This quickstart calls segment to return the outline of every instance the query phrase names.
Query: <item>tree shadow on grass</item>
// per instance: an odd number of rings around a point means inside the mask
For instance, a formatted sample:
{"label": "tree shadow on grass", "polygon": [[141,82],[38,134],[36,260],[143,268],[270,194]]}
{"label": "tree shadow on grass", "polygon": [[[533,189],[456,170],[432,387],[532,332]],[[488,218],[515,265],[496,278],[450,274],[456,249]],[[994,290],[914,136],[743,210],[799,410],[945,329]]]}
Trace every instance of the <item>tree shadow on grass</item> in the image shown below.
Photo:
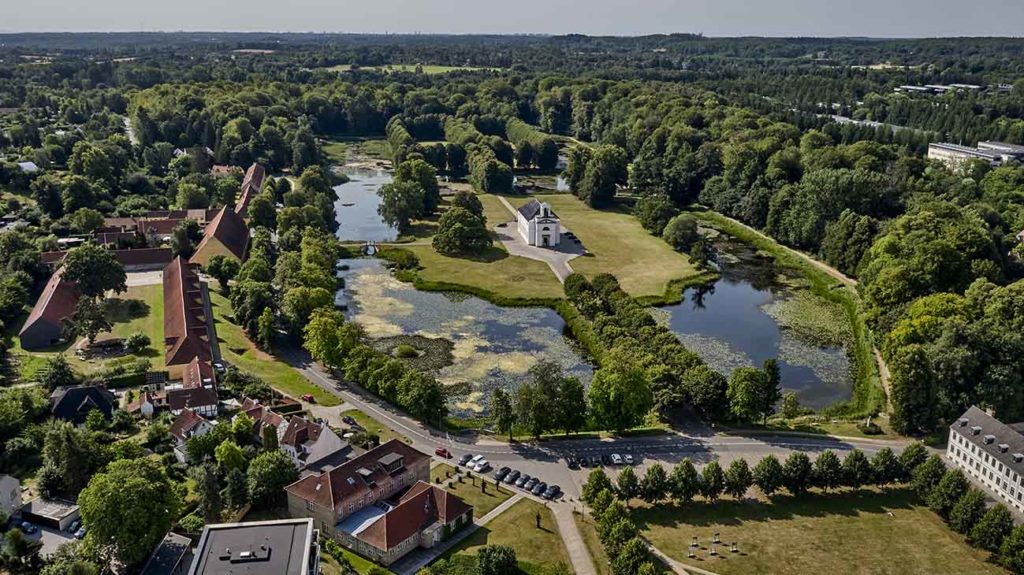
{"label": "tree shadow on grass", "polygon": [[456,256],[452,256],[460,259],[464,259],[479,263],[493,263],[508,258],[509,256],[508,252],[496,246],[493,246],[476,253],[463,254]]}
{"label": "tree shadow on grass", "polygon": [[107,299],[105,305],[105,311],[107,319],[112,323],[127,323],[134,319],[146,317],[150,314],[151,310],[149,304],[140,299]]}
{"label": "tree shadow on grass", "polygon": [[852,489],[828,493],[814,491],[798,497],[790,495],[774,495],[769,503],[750,499],[738,500],[724,499],[714,503],[696,501],[687,505],[668,504],[655,507],[641,507],[634,510],[632,516],[641,532],[657,526],[673,528],[688,526],[697,528],[715,525],[739,526],[747,522],[789,520],[797,518],[815,518],[838,515],[852,517],[865,513],[870,514],[886,513],[896,509],[907,510],[919,499],[912,489],[906,486],[878,489]]}

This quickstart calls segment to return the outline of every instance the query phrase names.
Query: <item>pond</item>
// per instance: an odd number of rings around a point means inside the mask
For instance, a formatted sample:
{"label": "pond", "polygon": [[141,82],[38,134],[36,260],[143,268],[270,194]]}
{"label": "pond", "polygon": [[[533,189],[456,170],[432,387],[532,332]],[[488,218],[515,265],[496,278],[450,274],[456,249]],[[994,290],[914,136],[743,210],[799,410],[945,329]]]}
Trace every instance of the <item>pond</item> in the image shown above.
{"label": "pond", "polygon": [[398,236],[397,230],[384,222],[377,211],[382,199],[376,194],[380,187],[392,181],[392,177],[389,171],[379,168],[349,164],[338,168],[338,171],[349,177],[349,181],[334,188],[339,199],[335,202],[335,212],[339,227],[336,234],[340,241],[366,241],[381,242],[394,241]]}
{"label": "pond", "polygon": [[452,362],[434,373],[445,384],[468,383],[469,393],[453,401],[449,407],[453,415],[464,417],[486,415],[491,392],[499,386],[511,390],[528,378],[527,371],[541,359],[553,361],[588,385],[594,369],[584,355],[564,333],[565,323],[558,314],[548,308],[504,308],[475,297],[453,293],[424,292],[394,278],[379,259],[361,258],[341,261],[350,268],[339,273],[345,280],[345,288],[337,294],[336,303],[347,307],[348,318],[361,324],[371,338],[390,338],[403,335],[415,335],[451,341]]}
{"label": "pond", "polygon": [[849,345],[848,322],[839,306],[813,295],[794,278],[787,278],[771,258],[758,254],[747,245],[720,235],[714,242],[719,253],[720,279],[711,285],[687,290],[681,303],[656,309],[654,313],[678,335],[686,347],[697,353],[714,369],[728,376],[732,369],[743,366],[761,366],[766,359],[778,359],[784,391],[795,391],[802,406],[819,409],[851,398],[853,378],[852,366],[845,347]]}

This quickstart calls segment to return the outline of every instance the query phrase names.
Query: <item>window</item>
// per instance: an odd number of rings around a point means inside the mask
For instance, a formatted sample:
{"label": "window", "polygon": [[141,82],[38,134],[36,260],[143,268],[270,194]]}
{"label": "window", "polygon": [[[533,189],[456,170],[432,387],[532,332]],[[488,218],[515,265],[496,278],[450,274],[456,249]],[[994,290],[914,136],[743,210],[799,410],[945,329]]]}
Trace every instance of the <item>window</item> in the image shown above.
{"label": "window", "polygon": [[313,511],[314,508],[313,503],[312,501],[308,501],[307,499],[306,504],[306,510],[309,511]]}

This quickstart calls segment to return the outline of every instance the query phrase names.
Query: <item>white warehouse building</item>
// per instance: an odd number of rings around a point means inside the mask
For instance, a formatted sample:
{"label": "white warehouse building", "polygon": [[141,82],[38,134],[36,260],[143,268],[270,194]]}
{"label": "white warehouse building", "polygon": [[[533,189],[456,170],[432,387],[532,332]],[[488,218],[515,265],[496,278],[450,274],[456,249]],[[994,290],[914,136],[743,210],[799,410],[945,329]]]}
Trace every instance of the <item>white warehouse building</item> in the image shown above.
{"label": "white warehouse building", "polygon": [[951,425],[946,454],[948,461],[960,468],[968,477],[981,486],[995,499],[1002,502],[1019,513],[1024,511],[1024,423],[1004,424],[976,406],[973,406]]}

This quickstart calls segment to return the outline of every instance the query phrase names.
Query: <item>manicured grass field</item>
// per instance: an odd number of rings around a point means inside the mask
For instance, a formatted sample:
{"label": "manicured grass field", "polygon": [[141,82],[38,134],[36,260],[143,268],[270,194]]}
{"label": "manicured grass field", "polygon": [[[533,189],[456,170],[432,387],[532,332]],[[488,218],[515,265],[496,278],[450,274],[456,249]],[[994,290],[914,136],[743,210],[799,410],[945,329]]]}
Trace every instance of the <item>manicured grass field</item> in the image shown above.
{"label": "manicured grass field", "polygon": [[[673,558],[724,575],[763,573],[802,575],[809,573],[880,574],[921,575],[942,573],[1001,574],[1003,570],[986,562],[987,553],[971,548],[936,515],[921,504],[909,489],[895,488],[886,490],[865,489],[829,494],[814,493],[801,498],[777,497],[774,503],[723,500],[713,505],[695,503],[682,508],[666,505],[655,508],[638,508],[633,514],[636,523],[655,546]],[[696,559],[687,559],[687,548],[692,536],[698,536],[700,545],[707,546],[715,532],[720,532],[723,543],[738,542],[739,554],[729,553],[726,546],[718,557],[710,557],[706,548],[698,552]]]}
{"label": "manicured grass field", "polygon": [[502,297],[515,298],[563,298],[563,287],[548,266],[542,262],[509,255],[499,243],[475,259],[449,257],[438,253],[430,245],[414,245],[402,246],[416,254],[422,268],[418,273],[420,278],[429,282],[449,282],[484,289]]}
{"label": "manicured grass field", "polygon": [[430,479],[431,483],[435,483],[439,479],[444,482],[447,478],[445,473],[454,473],[455,469],[454,466],[442,463],[431,467],[430,474]]}
{"label": "manicured grass field", "polygon": [[230,321],[231,309],[230,302],[221,294],[211,290],[210,297],[221,354],[228,363],[259,377],[276,389],[290,396],[297,398],[305,394],[312,394],[319,404],[327,406],[339,405],[340,401],[336,396],[313,384],[288,364],[258,349],[247,337],[242,328]]}
{"label": "manicured grass field", "polygon": [[361,410],[357,409],[350,409],[341,412],[341,416],[348,416],[353,418],[364,429],[368,432],[377,435],[380,439],[381,443],[394,439],[398,439],[406,443],[411,443],[409,439],[371,418]]}
{"label": "manicured grass field", "polygon": [[501,484],[496,491],[493,477],[486,476],[482,479],[486,480],[487,489],[486,493],[480,492],[481,477],[475,473],[473,480],[463,474],[463,483],[453,482],[447,489],[462,499],[474,508],[474,517],[478,519],[482,517],[499,505],[511,497],[513,493],[509,487]]}
{"label": "manicured grass field", "polygon": [[[528,499],[523,499],[512,506],[485,526],[478,529],[442,557],[461,556],[475,554],[481,546],[498,544],[511,546],[515,550],[520,569],[528,575],[541,575],[545,567],[561,563],[571,570],[568,554],[564,547],[554,518],[550,511],[540,504]],[[535,518],[538,511],[541,516],[540,528],[536,527]],[[475,512],[474,517],[481,517]]]}
{"label": "manicured grass field", "polygon": [[[151,360],[154,370],[164,369],[165,365],[162,352],[163,332],[163,293],[161,285],[130,286],[126,292],[107,300],[107,319],[113,324],[110,333],[101,333],[97,339],[103,339],[113,337],[124,338],[136,332],[142,332],[149,336],[151,345],[138,356]],[[71,366],[82,374],[90,374],[100,371],[113,361],[124,361],[124,356],[118,358],[82,360],[74,354],[76,344],[80,339],[57,346],[38,351],[27,351],[21,348],[20,341],[16,334],[21,328],[20,323],[12,332],[12,353],[19,366],[19,377],[23,380],[30,380],[44,367],[49,359],[63,353]],[[128,306],[128,301],[142,302],[134,312]]]}
{"label": "manicured grass field", "polygon": [[[700,273],[690,264],[686,255],[674,251],[667,243],[648,233],[632,215],[620,212],[594,210],[570,194],[546,194],[541,199],[550,204],[561,220],[563,226],[576,235],[591,255],[578,257],[569,263],[573,269],[590,277],[603,273],[609,273],[615,276],[624,290],[634,297],[663,296],[672,281],[696,276]],[[509,201],[518,207],[532,199],[527,197],[509,197]]]}

